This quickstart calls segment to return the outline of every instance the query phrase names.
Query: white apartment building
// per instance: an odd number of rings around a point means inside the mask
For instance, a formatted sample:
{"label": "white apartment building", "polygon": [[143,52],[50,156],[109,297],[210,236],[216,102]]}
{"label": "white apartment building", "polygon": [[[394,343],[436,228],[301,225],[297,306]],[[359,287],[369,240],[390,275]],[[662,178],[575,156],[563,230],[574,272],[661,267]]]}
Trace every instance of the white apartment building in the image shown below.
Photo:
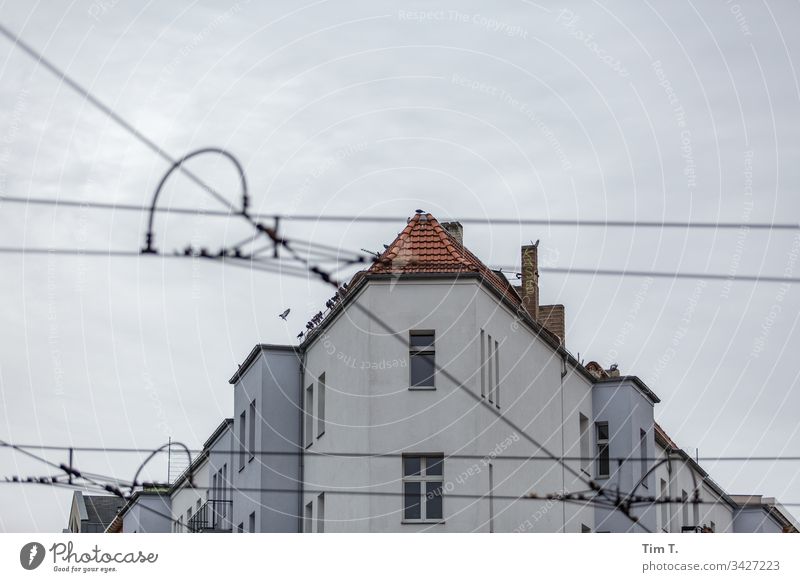
{"label": "white apartment building", "polygon": [[[230,532],[460,532],[797,531],[797,523],[774,499],[730,496],[653,421],[658,396],[638,378],[591,362],[584,367],[565,347],[564,306],[539,304],[537,245],[522,246],[520,286],[511,285],[502,273],[492,271],[465,247],[460,223],[439,223],[432,215],[418,211],[370,268],[359,273],[329,301],[327,311],[313,319],[299,346],[257,345],[232,377],[234,407],[227,469],[220,482],[230,489]],[[191,519],[209,498],[183,489],[180,481],[171,489],[173,520]],[[642,499],[631,505],[630,515],[585,501],[601,486],[607,498],[634,493]]]}

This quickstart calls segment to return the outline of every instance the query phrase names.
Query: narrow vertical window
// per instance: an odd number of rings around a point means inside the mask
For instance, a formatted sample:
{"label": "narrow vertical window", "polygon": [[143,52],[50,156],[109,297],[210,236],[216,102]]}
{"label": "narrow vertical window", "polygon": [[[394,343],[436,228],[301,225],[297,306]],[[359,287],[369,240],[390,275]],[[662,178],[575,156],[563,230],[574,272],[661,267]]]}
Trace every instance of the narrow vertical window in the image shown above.
{"label": "narrow vertical window", "polygon": [[410,383],[411,388],[435,388],[435,356],[434,335],[434,331],[411,331],[409,339]]}
{"label": "narrow vertical window", "polygon": [[317,500],[317,533],[324,533],[325,525],[325,497],[323,492],[318,495]]}
{"label": "narrow vertical window", "polygon": [[588,474],[590,470],[591,456],[591,435],[588,417],[579,412],[579,431],[580,453],[580,466],[583,471]]}
{"label": "narrow vertical window", "polygon": [[254,459],[256,448],[255,440],[256,442],[256,402],[254,399],[250,404],[249,408],[250,414],[249,413],[250,419],[248,437],[248,444],[249,460]]}
{"label": "narrow vertical window", "polygon": [[256,516],[255,512],[251,512],[249,516],[249,532],[251,533],[255,533],[256,529]]}
{"label": "narrow vertical window", "polygon": [[642,483],[643,488],[648,488],[647,479],[645,479],[648,469],[647,442],[647,434],[644,429],[640,429],[640,440],[639,444],[640,462],[640,479],[644,479]]}
{"label": "narrow vertical window", "polygon": [[486,396],[486,356],[485,333],[482,328],[480,331],[480,391],[481,398]]}
{"label": "narrow vertical window", "polygon": [[326,393],[325,372],[319,376],[317,391],[318,408],[317,421],[317,438],[321,437],[325,431],[325,413]]}
{"label": "narrow vertical window", "polygon": [[304,516],[304,530],[307,534],[312,532],[313,502],[310,502],[305,505]]}
{"label": "narrow vertical window", "polygon": [[405,455],[402,460],[403,464],[403,489],[404,507],[403,520],[408,521],[438,521],[442,519],[443,513],[443,455],[428,455],[424,456],[410,455]]}
{"label": "narrow vertical window", "polygon": [[601,478],[609,477],[610,471],[609,440],[609,429],[608,422],[596,422],[596,442],[597,446],[596,469],[596,477]]}
{"label": "narrow vertical window", "polygon": [[[667,502],[661,502],[661,527],[664,532],[668,532],[669,524],[669,508]],[[665,479],[660,479],[660,496],[662,500],[666,500],[668,496],[668,492],[667,483]]]}
{"label": "narrow vertical window", "polygon": [[488,400],[490,403],[494,403],[494,389],[493,385],[494,375],[493,371],[492,336],[487,334],[487,386]]}
{"label": "narrow vertical window", "polygon": [[307,387],[305,394],[305,400],[304,404],[305,410],[305,447],[311,446],[313,439],[313,384]]}
{"label": "narrow vertical window", "polygon": [[685,527],[689,525],[689,516],[688,495],[686,491],[682,489],[681,493],[682,505],[681,510],[682,508],[682,526]]}
{"label": "narrow vertical window", "polygon": [[494,366],[495,380],[494,384],[495,390],[495,404],[497,408],[500,408],[500,382],[499,359],[499,342],[495,339],[494,346]]}
{"label": "narrow vertical window", "polygon": [[239,470],[243,469],[245,465],[245,460],[246,416],[246,411],[244,411],[240,414],[239,421]]}
{"label": "narrow vertical window", "polygon": [[494,475],[493,464],[489,462],[488,466],[489,488],[489,532],[494,534]]}

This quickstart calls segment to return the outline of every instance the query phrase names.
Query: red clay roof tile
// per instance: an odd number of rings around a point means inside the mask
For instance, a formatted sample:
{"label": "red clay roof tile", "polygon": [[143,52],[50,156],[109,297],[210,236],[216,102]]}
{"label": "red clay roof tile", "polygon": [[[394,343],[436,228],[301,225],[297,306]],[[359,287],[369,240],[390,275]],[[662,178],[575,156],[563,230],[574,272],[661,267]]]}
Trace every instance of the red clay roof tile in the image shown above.
{"label": "red clay roof tile", "polygon": [[476,273],[481,275],[484,280],[517,305],[521,300],[507,280],[487,267],[473,254],[450,235],[431,214],[416,214],[384,252],[369,269],[369,273],[398,275],[428,273]]}

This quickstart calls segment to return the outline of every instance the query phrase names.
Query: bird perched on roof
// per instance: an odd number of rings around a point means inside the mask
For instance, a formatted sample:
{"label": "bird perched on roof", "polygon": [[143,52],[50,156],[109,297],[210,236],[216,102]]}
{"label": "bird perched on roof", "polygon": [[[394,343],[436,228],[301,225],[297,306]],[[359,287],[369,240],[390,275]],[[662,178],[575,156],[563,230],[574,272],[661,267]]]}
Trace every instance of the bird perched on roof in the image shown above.
{"label": "bird perched on roof", "polygon": [[279,317],[285,321],[286,321],[287,317],[291,311],[289,307],[289,309],[286,309],[283,313],[279,314]]}

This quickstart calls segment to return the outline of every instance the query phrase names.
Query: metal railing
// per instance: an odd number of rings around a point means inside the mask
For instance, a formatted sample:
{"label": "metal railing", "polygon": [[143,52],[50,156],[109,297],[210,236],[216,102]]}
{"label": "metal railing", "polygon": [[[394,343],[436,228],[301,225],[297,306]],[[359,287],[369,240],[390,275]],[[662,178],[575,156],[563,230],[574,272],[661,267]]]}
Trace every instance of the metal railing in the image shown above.
{"label": "metal railing", "polygon": [[188,531],[193,533],[212,532],[230,532],[232,528],[231,524],[232,504],[231,500],[218,500],[213,499],[206,501],[189,519],[188,524]]}

